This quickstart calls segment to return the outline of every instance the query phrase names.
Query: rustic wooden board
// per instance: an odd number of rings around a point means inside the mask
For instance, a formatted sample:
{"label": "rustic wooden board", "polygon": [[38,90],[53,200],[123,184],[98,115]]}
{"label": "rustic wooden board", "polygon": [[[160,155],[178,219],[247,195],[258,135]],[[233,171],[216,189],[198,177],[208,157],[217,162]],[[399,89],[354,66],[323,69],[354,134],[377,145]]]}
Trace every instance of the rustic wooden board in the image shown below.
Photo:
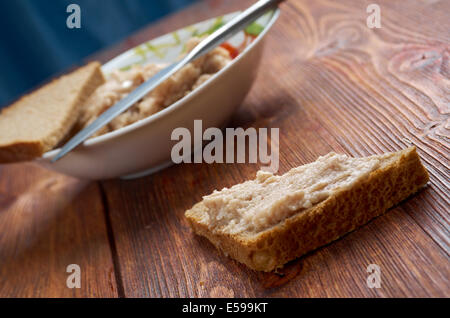
{"label": "rustic wooden board", "polygon": [[[231,122],[229,127],[280,127],[280,174],[298,165],[313,161],[320,155],[333,151],[359,156],[396,150],[415,144],[432,178],[427,188],[362,228],[289,264],[280,275],[256,273],[218,253],[207,240],[193,235],[184,218],[184,211],[213,190],[252,178],[258,169],[257,165],[214,165],[198,164],[174,166],[155,175],[132,181],[113,180],[100,183],[88,183],[59,175],[27,164],[0,167],[0,297],[12,296],[199,297],[261,296],[266,297],[392,297],[450,296],[449,235],[449,127],[450,91],[449,80],[450,22],[447,17],[450,7],[449,1],[377,1],[382,11],[382,29],[371,30],[366,27],[366,6],[373,1],[352,0],[334,1],[288,0],[282,7],[282,15],[268,36],[262,70],[251,92]],[[101,52],[93,57],[105,61],[127,49],[156,36],[205,19],[246,7],[251,0],[211,0],[202,2],[146,28],[117,46]],[[66,288],[66,266],[73,263],[82,267],[84,285],[78,291]],[[368,289],[366,283],[368,264],[380,265],[382,282],[380,289]]]}
{"label": "rustic wooden board", "polygon": [[[205,240],[192,235],[183,217],[184,211],[213,190],[252,178],[258,167],[254,165],[185,165],[173,167],[153,176],[134,181],[110,181],[102,184],[107,198],[124,296],[130,297],[205,296],[449,296],[448,227],[448,122],[448,34],[448,22],[440,12],[450,6],[442,2],[424,3],[408,0],[396,5],[382,1],[382,29],[373,32],[366,27],[366,6],[371,2],[353,1],[288,1],[278,22],[268,37],[263,70],[250,94],[229,126],[280,127],[280,173],[284,172],[295,166],[315,160],[318,155],[336,151],[358,156],[397,150],[415,143],[431,175],[431,183],[428,188],[384,216],[333,244],[312,253],[289,266],[284,277],[255,273],[221,255]],[[205,18],[243,7],[244,1],[214,1],[198,5],[138,34],[129,40],[133,45],[153,36]],[[383,287],[378,290],[368,289],[366,267],[372,263],[379,264],[383,274]],[[424,20],[416,12],[421,12],[436,20]],[[419,34],[418,19],[422,20]]]}
{"label": "rustic wooden board", "polygon": [[[0,297],[118,297],[112,256],[110,250],[102,203],[97,184],[80,181],[47,171],[30,164],[21,164],[1,168],[0,173]],[[80,265],[81,275],[81,289],[69,289],[65,283],[69,275],[65,270],[70,263]]]}

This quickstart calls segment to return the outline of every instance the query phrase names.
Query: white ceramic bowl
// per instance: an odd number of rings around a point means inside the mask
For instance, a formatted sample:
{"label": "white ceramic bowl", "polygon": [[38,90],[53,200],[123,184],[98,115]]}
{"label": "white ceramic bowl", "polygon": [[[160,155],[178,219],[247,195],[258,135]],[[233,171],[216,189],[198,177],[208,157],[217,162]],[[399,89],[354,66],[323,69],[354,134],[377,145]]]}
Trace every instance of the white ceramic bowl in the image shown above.
{"label": "white ceramic bowl", "polygon": [[[248,93],[255,78],[263,50],[263,39],[279,15],[278,9],[262,17],[246,30],[251,33],[258,35],[231,63],[194,91],[164,110],[128,126],[95,138],[91,138],[54,164],[50,161],[60,149],[49,151],[35,162],[49,169],[80,178],[88,179],[135,178],[155,172],[172,164],[170,154],[175,141],[171,141],[172,130],[179,127],[186,127],[193,133],[194,119],[203,120],[203,129],[211,127],[223,127]],[[102,70],[106,76],[114,70],[126,68],[133,64],[164,63],[175,61],[184,48],[184,43],[193,36],[210,32],[229,20],[239,12],[201,22],[150,41],[124,53],[102,66]],[[241,32],[227,42],[237,47],[248,42],[245,33]]]}

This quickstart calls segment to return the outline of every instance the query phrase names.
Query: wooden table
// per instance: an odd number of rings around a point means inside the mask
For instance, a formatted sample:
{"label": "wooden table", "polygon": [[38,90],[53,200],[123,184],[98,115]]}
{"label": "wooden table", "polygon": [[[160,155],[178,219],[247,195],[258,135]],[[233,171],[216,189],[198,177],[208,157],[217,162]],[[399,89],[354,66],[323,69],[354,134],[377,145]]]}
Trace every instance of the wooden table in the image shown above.
{"label": "wooden table", "polygon": [[[97,183],[77,180],[44,170],[29,163],[0,167],[0,296],[29,297],[87,297],[254,297],[360,297],[450,296],[449,237],[449,178],[450,40],[449,1],[430,0],[424,1],[377,1],[381,8],[382,29],[369,29],[366,24],[368,0],[323,1],[291,0],[282,5],[282,15],[268,36],[264,60],[256,84],[231,123],[230,127],[280,127],[280,174],[298,165],[313,161],[317,156],[333,151],[359,156],[397,150],[415,144],[432,178],[427,188],[357,231],[290,264],[283,271],[284,275],[256,273],[218,253],[208,241],[192,234],[183,215],[185,210],[214,189],[232,185],[254,176],[258,165],[226,164],[222,165],[186,164],[172,167],[152,176],[133,181],[115,180]],[[119,45],[95,56],[104,61],[130,47],[159,35],[201,20],[246,7],[251,1],[213,0],[202,2],[146,28]],[[81,265],[81,289],[66,288],[66,267],[70,264]],[[368,264],[380,265],[382,282],[380,290],[367,288]]]}

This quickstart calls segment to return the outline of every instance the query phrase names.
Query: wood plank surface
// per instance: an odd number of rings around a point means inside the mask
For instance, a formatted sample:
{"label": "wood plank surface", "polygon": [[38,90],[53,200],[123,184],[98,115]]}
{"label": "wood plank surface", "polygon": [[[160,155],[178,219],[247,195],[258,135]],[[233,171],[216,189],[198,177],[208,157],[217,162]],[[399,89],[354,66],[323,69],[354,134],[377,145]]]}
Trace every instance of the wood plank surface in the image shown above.
{"label": "wood plank surface", "polygon": [[[112,256],[110,250],[102,203],[97,184],[78,180],[50,172],[31,164],[18,164],[0,168],[0,297],[114,297],[118,295]],[[68,288],[66,282],[70,274],[65,271],[70,264],[80,265],[81,288]]]}
{"label": "wood plank surface", "polygon": [[[360,156],[397,150],[415,144],[431,176],[431,183],[425,190],[360,230],[291,264],[283,277],[273,274],[257,274],[218,253],[206,240],[193,236],[184,218],[184,211],[213,190],[252,178],[258,169],[258,165],[183,165],[170,168],[153,176],[133,181],[108,181],[103,184],[116,245],[124,296],[137,297],[281,296],[285,297],[348,296],[449,296],[448,223],[448,111],[448,72],[449,24],[441,12],[450,9],[449,3],[409,1],[396,2],[382,1],[382,29],[368,30],[366,23],[368,1],[288,1],[282,8],[282,16],[268,36],[265,56],[258,79],[250,94],[231,122],[230,127],[280,127],[280,174],[298,165],[313,161],[320,155],[335,151]],[[129,39],[127,44],[134,45],[154,36],[203,19],[244,7],[250,1],[212,1],[203,3],[165,20]],[[369,289],[366,284],[367,266],[372,263],[380,265],[382,273],[382,289]]]}
{"label": "wood plank surface", "polygon": [[[283,4],[280,18],[268,35],[261,69],[252,90],[230,123],[228,127],[275,127],[280,129],[280,174],[332,151],[358,156],[377,154],[415,145],[431,177],[430,184],[422,191],[360,229],[287,265],[280,273],[257,273],[222,255],[205,239],[193,235],[184,217],[184,212],[209,192],[252,178],[259,167],[255,164],[184,164],[171,167],[154,175],[131,181],[112,180],[98,183],[85,182],[47,171],[30,164],[0,166],[0,297],[329,297],[450,297],[449,234],[450,62],[450,2],[435,0],[376,1],[381,6],[382,29],[368,29],[366,7],[374,1],[358,0],[326,1],[289,0]],[[203,1],[147,27],[118,45],[96,54],[92,58],[106,61],[131,47],[160,35],[205,19],[244,8],[254,2],[249,0],[211,0]],[[79,264],[82,271],[82,289],[68,289],[66,267],[70,264]],[[378,264],[381,270],[381,289],[369,289],[366,284],[368,264]]]}

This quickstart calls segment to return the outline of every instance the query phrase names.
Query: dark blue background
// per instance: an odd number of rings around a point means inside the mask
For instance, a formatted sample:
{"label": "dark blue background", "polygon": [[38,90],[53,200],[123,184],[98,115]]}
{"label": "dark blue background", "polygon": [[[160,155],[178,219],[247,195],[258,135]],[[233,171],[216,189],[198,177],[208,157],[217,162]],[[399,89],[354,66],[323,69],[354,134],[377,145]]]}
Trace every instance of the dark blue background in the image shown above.
{"label": "dark blue background", "polygon": [[[0,0],[0,37],[2,41],[0,48],[0,108],[30,89],[57,73],[80,61],[87,56],[100,49],[119,41],[134,31],[171,12],[182,8],[196,0]],[[81,29],[68,29],[66,25],[67,17],[71,14],[66,12],[67,6],[72,3],[80,5],[81,11]]]}

